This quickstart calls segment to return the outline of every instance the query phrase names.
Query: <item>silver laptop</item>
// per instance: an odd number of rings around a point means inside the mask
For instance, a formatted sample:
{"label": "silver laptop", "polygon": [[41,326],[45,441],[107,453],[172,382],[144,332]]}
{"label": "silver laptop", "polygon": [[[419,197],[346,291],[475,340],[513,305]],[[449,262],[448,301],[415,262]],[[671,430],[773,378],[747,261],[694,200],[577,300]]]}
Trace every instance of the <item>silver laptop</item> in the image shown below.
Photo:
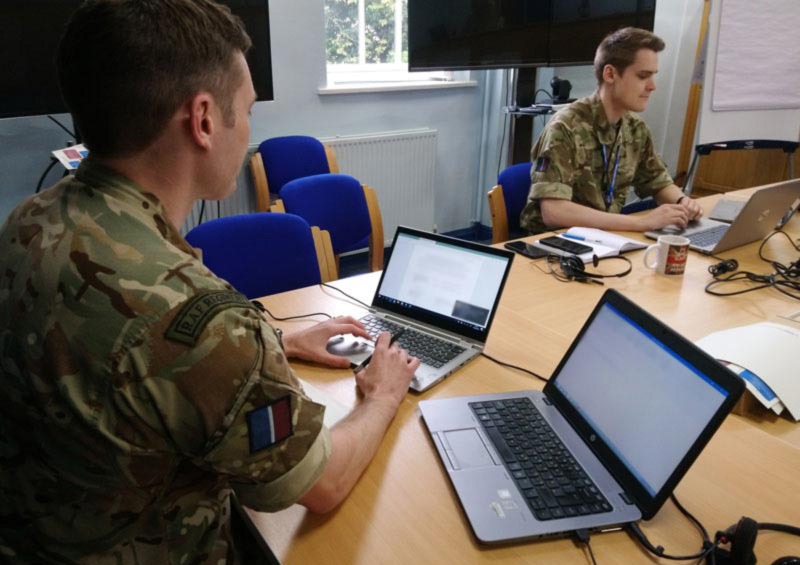
{"label": "silver laptop", "polygon": [[568,534],[582,528],[598,532],[655,515],[715,432],[744,390],[744,382],[714,359],[614,290],[607,290],[542,391],[535,390],[420,401],[419,406],[424,422],[478,541],[492,543]]}
{"label": "silver laptop", "polygon": [[708,217],[713,220],[727,223],[731,223],[739,214],[747,203],[747,200],[735,200],[723,198],[718,200]]}
{"label": "silver laptop", "polygon": [[668,234],[682,235],[690,239],[690,247],[705,254],[715,254],[762,239],[772,231],[786,217],[787,222],[791,215],[787,212],[800,197],[800,178],[776,184],[759,190],[753,194],[731,224],[703,218],[684,229],[673,226],[668,226],[659,230],[645,232],[647,237],[654,239],[661,235]]}
{"label": "silver laptop", "polygon": [[[370,307],[370,314],[361,319],[374,338],[385,330],[393,334],[403,331],[396,343],[422,361],[410,386],[418,392],[427,389],[482,352],[504,287],[514,254],[509,251],[401,226],[397,230],[390,255]],[[328,351],[348,357],[355,366],[372,354],[373,342],[350,336],[341,336],[328,342]]]}

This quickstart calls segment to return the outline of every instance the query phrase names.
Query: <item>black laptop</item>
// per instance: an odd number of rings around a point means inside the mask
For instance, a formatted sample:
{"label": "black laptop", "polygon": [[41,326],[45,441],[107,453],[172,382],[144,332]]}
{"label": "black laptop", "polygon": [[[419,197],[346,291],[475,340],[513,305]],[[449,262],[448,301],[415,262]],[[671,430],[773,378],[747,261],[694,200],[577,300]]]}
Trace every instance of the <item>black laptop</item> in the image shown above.
{"label": "black laptop", "polygon": [[542,391],[535,390],[420,401],[420,412],[476,537],[485,544],[567,534],[579,529],[598,531],[654,516],[711,438],[744,390],[744,382],[714,359],[616,291],[607,290]]}

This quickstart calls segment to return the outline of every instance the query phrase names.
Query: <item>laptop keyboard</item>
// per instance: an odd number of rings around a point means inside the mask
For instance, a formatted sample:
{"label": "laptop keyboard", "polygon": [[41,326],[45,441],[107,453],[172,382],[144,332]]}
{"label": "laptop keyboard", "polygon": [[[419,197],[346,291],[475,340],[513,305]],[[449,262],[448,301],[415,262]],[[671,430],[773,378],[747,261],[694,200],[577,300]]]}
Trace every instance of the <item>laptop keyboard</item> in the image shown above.
{"label": "laptop keyboard", "polygon": [[526,398],[469,403],[472,409],[477,416],[537,519],[548,520],[602,513],[611,511],[612,507],[554,432],[530,399]]}
{"label": "laptop keyboard", "polygon": [[436,368],[440,368],[463,352],[465,348],[452,343],[381,318],[369,314],[360,320],[374,340],[382,331],[387,331],[393,334],[405,327],[404,332],[396,342],[411,355],[418,358],[422,363]]}
{"label": "laptop keyboard", "polygon": [[691,244],[700,247],[707,247],[715,245],[721,239],[725,232],[729,229],[728,225],[718,225],[705,230],[685,236],[690,240]]}

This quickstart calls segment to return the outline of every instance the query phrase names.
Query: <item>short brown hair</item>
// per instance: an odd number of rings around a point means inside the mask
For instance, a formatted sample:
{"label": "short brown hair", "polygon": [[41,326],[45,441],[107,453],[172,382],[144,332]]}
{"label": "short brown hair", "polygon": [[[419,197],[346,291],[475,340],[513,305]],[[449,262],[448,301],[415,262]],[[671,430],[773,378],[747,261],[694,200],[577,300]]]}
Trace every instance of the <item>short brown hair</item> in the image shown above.
{"label": "short brown hair", "polygon": [[105,157],[123,156],[145,148],[158,137],[171,117],[184,102],[200,91],[211,92],[221,107],[226,121],[233,121],[233,97],[243,78],[233,65],[236,52],[245,53],[252,44],[239,18],[231,14],[230,9],[211,0],[86,0],[71,17],[58,48],[57,63],[62,96],[85,143],[92,153]]}
{"label": "short brown hair", "polygon": [[640,28],[627,27],[615,31],[607,35],[600,43],[595,53],[594,64],[595,75],[599,84],[603,84],[603,69],[610,64],[621,74],[634,62],[637,52],[641,49],[648,49],[658,53],[664,49],[665,45],[663,40],[651,32]]}

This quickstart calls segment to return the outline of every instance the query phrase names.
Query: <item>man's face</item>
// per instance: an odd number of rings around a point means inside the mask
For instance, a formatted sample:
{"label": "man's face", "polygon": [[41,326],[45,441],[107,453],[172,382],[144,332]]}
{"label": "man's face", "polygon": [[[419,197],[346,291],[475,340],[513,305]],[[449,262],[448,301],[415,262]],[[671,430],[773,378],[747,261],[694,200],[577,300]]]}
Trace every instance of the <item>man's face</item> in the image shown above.
{"label": "man's face", "polygon": [[645,110],[651,93],[655,90],[654,76],[658,71],[658,56],[655,51],[644,48],[637,51],[634,62],[620,74],[614,68],[613,79],[611,86],[612,100],[616,106],[628,111],[641,112]]}
{"label": "man's face", "polygon": [[215,145],[215,178],[214,187],[215,195],[208,199],[222,199],[231,194],[236,188],[236,179],[242,167],[250,138],[249,114],[256,98],[250,73],[245,58],[241,53],[237,53],[235,60],[236,72],[234,76],[240,77],[240,83],[235,92],[232,106],[233,122],[222,115],[222,109],[218,107],[219,116],[218,125],[218,141]]}

